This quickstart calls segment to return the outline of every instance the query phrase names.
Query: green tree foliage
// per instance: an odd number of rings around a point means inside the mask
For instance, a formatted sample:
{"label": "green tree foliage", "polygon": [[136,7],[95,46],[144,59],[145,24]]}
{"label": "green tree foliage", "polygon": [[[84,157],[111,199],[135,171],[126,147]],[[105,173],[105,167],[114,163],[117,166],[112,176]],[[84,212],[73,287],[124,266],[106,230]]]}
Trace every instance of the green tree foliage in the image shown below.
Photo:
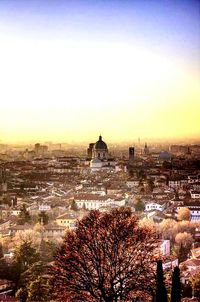
{"label": "green tree foliage", "polygon": [[33,263],[22,275],[21,273],[20,287],[16,294],[21,300],[22,298],[24,302],[27,301],[49,301],[50,299],[50,290],[48,277],[46,274],[47,268],[45,264],[43,262],[39,261],[40,262]]}
{"label": "green tree foliage", "polygon": [[48,224],[49,218],[46,212],[45,211],[41,211],[38,215],[38,221],[40,224],[44,224],[44,225]]}
{"label": "green tree foliage", "polygon": [[138,225],[138,218],[131,213],[130,209],[124,208],[120,209],[116,209],[109,213],[101,213],[98,211],[92,211],[79,222],[76,230],[72,232],[67,233],[63,243],[58,252],[50,272],[52,276],[52,290],[55,294],[55,298],[61,301],[78,302],[82,301],[89,302],[139,301],[140,297],[147,295],[141,300],[146,302],[152,299],[150,292],[155,285],[154,270],[155,265],[154,260],[154,250],[157,245],[156,240],[156,234],[148,228],[143,228]]}
{"label": "green tree foliage", "polygon": [[40,258],[43,262],[44,263],[45,263],[53,261],[54,256],[57,246],[54,242],[50,241],[49,241],[42,239],[41,242],[39,250]]}
{"label": "green tree foliage", "polygon": [[15,284],[15,290],[19,289],[20,284],[21,286],[21,282],[22,274],[28,269],[29,269],[34,262],[38,261],[39,257],[39,255],[36,250],[36,249],[32,247],[32,242],[30,241],[25,241],[18,246],[17,246],[14,253],[13,262],[10,268],[10,280],[12,280]]}
{"label": "green tree foliage", "polygon": [[167,302],[167,291],[165,287],[164,280],[163,272],[162,261],[160,260],[158,260],[157,264],[156,281],[156,302]]}
{"label": "green tree foliage", "polygon": [[24,225],[25,223],[29,223],[31,221],[31,217],[29,213],[26,209],[26,207],[24,203],[23,205],[20,210],[21,210],[20,214],[19,214],[17,223],[20,225]]}
{"label": "green tree foliage", "polygon": [[20,302],[26,302],[28,297],[28,292],[26,286],[25,287],[21,287],[21,288],[17,290],[16,295],[16,297],[20,299]]}
{"label": "green tree foliage", "polygon": [[43,276],[39,276],[29,284],[28,291],[28,301],[31,301],[36,302],[34,301],[40,302],[44,301],[45,302],[50,300],[50,288],[48,283],[48,279]]}
{"label": "green tree foliage", "polygon": [[181,302],[181,288],[180,275],[180,271],[179,267],[175,267],[173,273],[172,277],[172,281],[171,298],[171,302]]}
{"label": "green tree foliage", "polygon": [[23,272],[29,268],[34,262],[38,261],[39,257],[39,255],[36,250],[32,245],[32,242],[30,241],[25,241],[16,247],[14,254],[14,262],[18,264],[19,264],[20,268],[21,268],[21,272]]}

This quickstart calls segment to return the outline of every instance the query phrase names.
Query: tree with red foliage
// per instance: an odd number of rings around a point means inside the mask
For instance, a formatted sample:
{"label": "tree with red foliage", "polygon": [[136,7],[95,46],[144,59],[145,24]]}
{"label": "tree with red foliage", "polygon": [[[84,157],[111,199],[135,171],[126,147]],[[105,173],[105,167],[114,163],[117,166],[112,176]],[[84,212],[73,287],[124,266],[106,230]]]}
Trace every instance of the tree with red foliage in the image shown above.
{"label": "tree with red foliage", "polygon": [[139,301],[148,301],[153,300],[151,296],[155,285],[155,272],[154,251],[157,244],[156,236],[154,232],[146,227],[140,227],[136,216],[132,214],[130,210],[125,208],[112,210],[110,213],[101,213],[98,211],[92,211],[78,223],[76,230],[67,234],[61,247],[58,252],[51,270],[53,291],[57,300],[68,302],[90,302]]}

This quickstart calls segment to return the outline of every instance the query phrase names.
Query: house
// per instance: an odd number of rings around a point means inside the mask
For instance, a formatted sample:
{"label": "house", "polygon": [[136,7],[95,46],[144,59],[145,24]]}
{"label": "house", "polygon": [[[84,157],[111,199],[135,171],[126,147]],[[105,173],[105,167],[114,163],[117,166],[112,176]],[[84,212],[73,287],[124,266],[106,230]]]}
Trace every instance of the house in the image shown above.
{"label": "house", "polygon": [[66,214],[60,215],[60,216],[56,218],[56,224],[59,224],[57,225],[62,226],[68,229],[75,229],[78,216],[79,215],[77,215],[70,213],[64,213]]}
{"label": "house", "polygon": [[189,272],[190,272],[197,269],[197,268],[200,269],[200,259],[189,259],[185,261],[180,263],[180,267],[186,267]]}
{"label": "house", "polygon": [[159,248],[161,252],[162,255],[165,256],[170,256],[170,240],[160,240],[159,243]]}
{"label": "house", "polygon": [[200,221],[200,207],[198,208],[190,208],[190,220],[193,221]]}
{"label": "house", "polygon": [[29,230],[29,231],[34,229],[33,228],[31,225],[27,224],[23,225],[16,225],[9,228],[10,234],[11,236],[15,236],[17,234],[15,233],[22,234],[26,231]]}
{"label": "house", "polygon": [[190,192],[192,200],[193,199],[200,199],[200,192],[198,191],[191,190]]}
{"label": "house", "polygon": [[51,210],[51,206],[47,204],[40,204],[39,207],[39,211],[43,212],[41,211],[47,211]]}
{"label": "house", "polygon": [[109,195],[102,196],[102,195],[93,194],[83,193],[84,194],[79,194],[74,197],[74,199],[76,203],[78,208],[80,209],[84,207],[88,210],[98,210],[102,207],[114,205],[119,206],[117,207],[124,206],[126,202],[126,199],[122,197],[121,198]]}
{"label": "house", "polygon": [[57,225],[46,225],[44,228],[44,236],[46,236],[50,239],[57,239],[62,238],[65,234],[66,227]]}
{"label": "house", "polygon": [[190,256],[194,259],[200,259],[200,247],[192,249],[191,250],[191,255],[193,256]]}
{"label": "house", "polygon": [[146,203],[145,207],[145,211],[157,210],[162,211],[166,208],[166,201],[159,201],[159,203],[157,202],[152,201],[147,203]]}
{"label": "house", "polygon": [[126,182],[126,186],[129,188],[132,188],[140,186],[139,185],[139,180],[135,179],[136,180],[129,180]]}
{"label": "house", "polygon": [[180,179],[176,178],[178,179],[169,179],[168,186],[171,188],[176,189],[181,188],[188,184],[188,181],[186,179],[182,179],[178,178]]}

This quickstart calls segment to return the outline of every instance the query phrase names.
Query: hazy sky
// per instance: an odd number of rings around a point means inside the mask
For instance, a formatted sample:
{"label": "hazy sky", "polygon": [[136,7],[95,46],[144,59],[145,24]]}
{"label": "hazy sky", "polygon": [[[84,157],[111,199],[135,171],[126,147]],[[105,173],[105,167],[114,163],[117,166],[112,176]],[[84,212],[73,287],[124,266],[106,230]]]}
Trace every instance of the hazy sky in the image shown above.
{"label": "hazy sky", "polygon": [[106,141],[119,141],[132,140],[138,137],[145,138],[197,137],[200,133],[200,1],[187,0],[157,1],[146,0],[80,1],[8,0],[0,0],[0,138],[1,142],[42,141],[69,141],[88,140],[95,141],[101,132]]}

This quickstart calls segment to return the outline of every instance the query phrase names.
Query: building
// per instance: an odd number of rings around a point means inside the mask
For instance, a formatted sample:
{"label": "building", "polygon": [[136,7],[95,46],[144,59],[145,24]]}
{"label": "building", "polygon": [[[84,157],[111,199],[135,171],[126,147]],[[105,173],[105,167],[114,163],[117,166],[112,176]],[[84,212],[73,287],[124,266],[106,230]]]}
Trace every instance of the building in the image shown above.
{"label": "building", "polygon": [[93,155],[93,153],[94,143],[90,143],[88,148],[87,151],[87,155],[89,160],[91,160]]}
{"label": "building", "polygon": [[60,226],[62,226],[66,228],[72,230],[70,229],[75,229],[78,216],[71,213],[66,213],[56,218],[56,223]]}
{"label": "building", "polygon": [[166,256],[170,256],[170,240],[160,240],[159,243],[159,247],[161,254],[161,255]]}
{"label": "building", "polygon": [[131,167],[134,163],[135,151],[134,147],[129,147],[129,164]]}
{"label": "building", "polygon": [[166,201],[159,201],[159,203],[155,202],[151,201],[153,202],[148,202],[145,206],[145,211],[149,211],[156,210],[163,211],[166,207]]}
{"label": "building", "polygon": [[124,206],[126,202],[126,199],[122,197],[116,197],[107,195],[101,196],[103,195],[94,194],[90,194],[87,193],[83,194],[79,194],[74,197],[74,199],[79,209],[84,208],[88,210],[98,210],[102,207],[113,207],[111,206],[119,207]]}
{"label": "building", "polygon": [[108,151],[107,144],[102,140],[102,136],[100,134],[99,139],[94,145],[93,148],[93,158],[97,158],[101,160],[102,160],[108,159]]}
{"label": "building", "polygon": [[147,155],[145,156],[149,155],[149,149],[147,145],[147,143],[145,143],[144,151],[144,155]]}
{"label": "building", "polygon": [[92,151],[92,158],[90,162],[90,167],[93,172],[101,170],[102,168],[105,169],[115,168],[116,164],[115,160],[109,156],[107,144],[102,140],[102,136],[100,134],[99,139],[95,144],[90,144],[88,150],[88,155],[90,155],[91,157],[91,153]]}

